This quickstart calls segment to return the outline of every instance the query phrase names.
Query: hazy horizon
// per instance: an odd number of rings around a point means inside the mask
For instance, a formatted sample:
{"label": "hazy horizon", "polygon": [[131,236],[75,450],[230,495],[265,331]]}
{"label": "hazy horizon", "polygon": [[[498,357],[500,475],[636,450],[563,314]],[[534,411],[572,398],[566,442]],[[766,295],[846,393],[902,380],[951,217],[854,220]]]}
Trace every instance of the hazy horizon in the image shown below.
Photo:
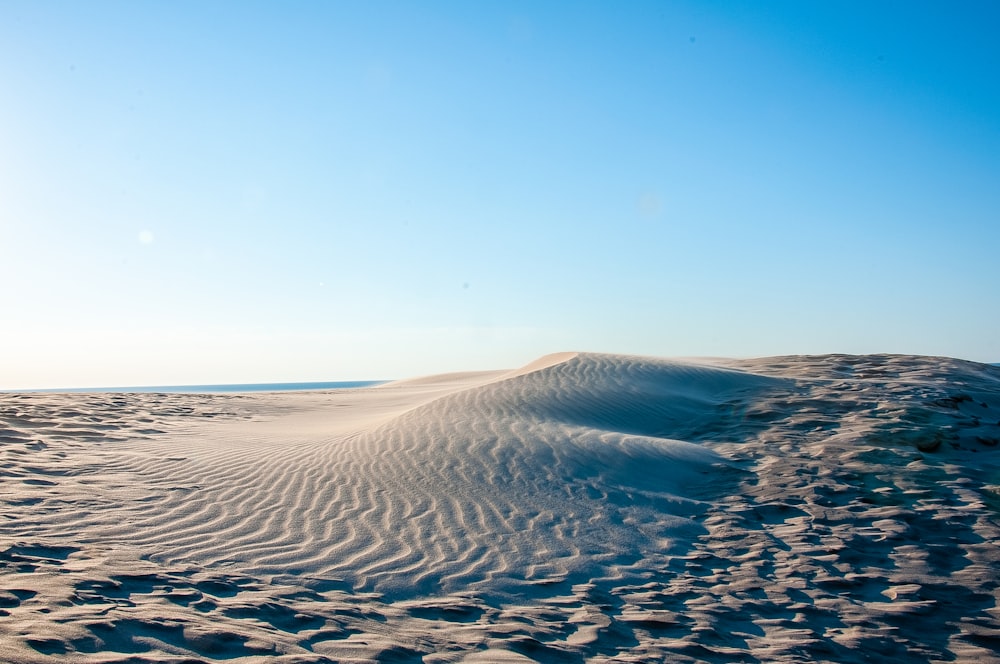
{"label": "hazy horizon", "polygon": [[11,2],[0,4],[0,143],[5,157],[0,168],[0,271],[5,317],[0,329],[0,389],[358,380],[520,366],[547,353],[572,350],[678,357],[890,352],[1000,362],[1000,260],[1000,90],[993,80],[1000,61],[1000,8],[991,3],[775,3],[735,5],[696,3],[244,3]]}

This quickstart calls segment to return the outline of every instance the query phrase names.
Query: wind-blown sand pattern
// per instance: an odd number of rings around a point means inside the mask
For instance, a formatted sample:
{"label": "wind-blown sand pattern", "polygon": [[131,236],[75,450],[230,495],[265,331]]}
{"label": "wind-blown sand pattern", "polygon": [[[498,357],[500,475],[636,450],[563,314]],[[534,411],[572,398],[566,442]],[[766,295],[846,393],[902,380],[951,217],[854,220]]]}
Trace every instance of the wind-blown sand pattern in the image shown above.
{"label": "wind-blown sand pattern", "polygon": [[516,371],[439,376],[357,390],[234,395],[0,394],[0,660],[13,662],[392,661],[432,662],[779,661],[1000,661],[1000,368],[957,360],[906,356],[803,356],[747,360],[677,361],[593,354],[561,354]]}

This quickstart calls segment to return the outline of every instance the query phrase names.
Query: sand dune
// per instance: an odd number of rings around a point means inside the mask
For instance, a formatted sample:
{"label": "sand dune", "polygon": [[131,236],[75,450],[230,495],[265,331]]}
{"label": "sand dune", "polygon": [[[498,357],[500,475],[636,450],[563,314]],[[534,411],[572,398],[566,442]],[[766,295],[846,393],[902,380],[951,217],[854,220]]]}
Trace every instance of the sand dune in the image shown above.
{"label": "sand dune", "polygon": [[1000,661],[1000,530],[1000,369],[959,360],[903,356],[832,356],[690,361],[569,353],[545,357],[519,370],[434,376],[359,390],[235,395],[0,394],[0,466],[4,505],[0,533],[0,661],[209,661],[246,657],[282,661],[867,661],[875,655],[912,660]]}

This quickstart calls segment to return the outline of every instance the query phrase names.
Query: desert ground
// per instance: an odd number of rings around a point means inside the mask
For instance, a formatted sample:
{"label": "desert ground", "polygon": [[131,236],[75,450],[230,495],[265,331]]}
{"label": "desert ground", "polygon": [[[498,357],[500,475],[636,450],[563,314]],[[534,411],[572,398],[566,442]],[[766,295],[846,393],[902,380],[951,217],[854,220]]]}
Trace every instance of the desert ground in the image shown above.
{"label": "desert ground", "polygon": [[519,369],[433,376],[353,390],[225,394],[0,393],[0,662],[235,662],[1000,662],[1000,368],[956,359],[897,355],[668,359],[563,352]]}

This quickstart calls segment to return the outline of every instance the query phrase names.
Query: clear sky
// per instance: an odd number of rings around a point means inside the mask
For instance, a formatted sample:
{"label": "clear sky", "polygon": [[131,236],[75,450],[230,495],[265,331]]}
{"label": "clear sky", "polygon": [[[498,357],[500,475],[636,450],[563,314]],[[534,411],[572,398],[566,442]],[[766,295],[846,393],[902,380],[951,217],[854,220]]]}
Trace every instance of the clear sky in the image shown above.
{"label": "clear sky", "polygon": [[234,2],[1,0],[0,22],[0,388],[398,378],[453,370],[516,367],[552,351],[587,350],[668,356],[900,351],[1000,362],[1000,6],[995,2],[665,2]]}

